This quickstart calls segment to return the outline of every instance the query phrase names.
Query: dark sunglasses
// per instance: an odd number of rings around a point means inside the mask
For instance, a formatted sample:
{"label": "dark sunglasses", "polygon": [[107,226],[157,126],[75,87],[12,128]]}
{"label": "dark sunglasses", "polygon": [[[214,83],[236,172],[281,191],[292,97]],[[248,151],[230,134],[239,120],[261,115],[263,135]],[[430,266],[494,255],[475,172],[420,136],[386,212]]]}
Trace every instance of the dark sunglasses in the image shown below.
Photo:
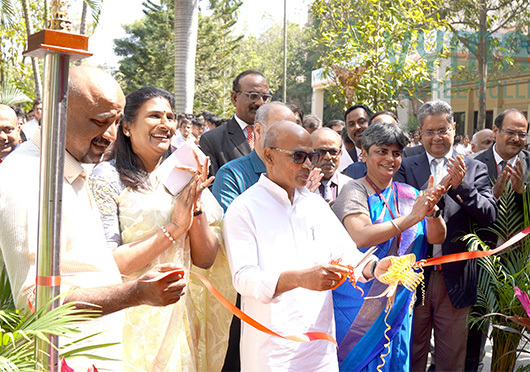
{"label": "dark sunglasses", "polygon": [[235,93],[243,93],[247,95],[250,101],[255,102],[256,102],[261,98],[265,104],[267,102],[272,98],[272,95],[268,93],[264,93],[262,94],[257,92],[249,91],[251,92],[243,91],[238,91]]}
{"label": "dark sunglasses", "polygon": [[270,149],[275,150],[286,153],[292,155],[293,161],[296,164],[302,164],[306,161],[307,157],[313,165],[317,163],[318,162],[320,158],[320,154],[316,152],[306,153],[308,152],[296,150],[298,151],[292,151],[274,147],[270,147]]}
{"label": "dark sunglasses", "polygon": [[319,153],[319,156],[322,157],[322,158],[326,156],[326,152],[327,154],[328,152],[331,157],[335,157],[339,155],[341,151],[340,149],[334,148],[324,149],[326,148],[317,148],[313,150],[318,153]]}

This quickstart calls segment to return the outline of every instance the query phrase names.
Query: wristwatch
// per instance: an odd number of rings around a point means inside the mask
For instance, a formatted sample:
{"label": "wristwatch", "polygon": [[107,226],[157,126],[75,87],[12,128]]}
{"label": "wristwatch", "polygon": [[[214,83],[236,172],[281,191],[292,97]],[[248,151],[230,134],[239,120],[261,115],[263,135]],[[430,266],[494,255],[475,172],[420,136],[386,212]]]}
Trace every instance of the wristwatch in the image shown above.
{"label": "wristwatch", "polygon": [[434,210],[433,214],[429,216],[430,215],[425,216],[428,218],[436,218],[440,217],[441,213],[441,210],[437,207],[439,206],[435,206],[434,209]]}

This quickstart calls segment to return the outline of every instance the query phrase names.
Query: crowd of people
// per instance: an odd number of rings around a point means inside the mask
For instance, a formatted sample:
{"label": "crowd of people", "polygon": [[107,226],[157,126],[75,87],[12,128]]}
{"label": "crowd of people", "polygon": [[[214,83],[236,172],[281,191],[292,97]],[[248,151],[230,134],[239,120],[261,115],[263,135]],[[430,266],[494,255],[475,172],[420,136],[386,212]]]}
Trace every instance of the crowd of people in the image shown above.
{"label": "crowd of people", "polygon": [[[492,129],[484,129],[456,144],[456,126],[450,105],[442,101],[428,101],[417,110],[418,130],[405,134],[394,112],[375,112],[363,105],[348,107],[343,118],[323,123],[316,115],[305,115],[296,105],[273,101],[266,78],[259,71],[246,70],[234,78],[231,97],[236,113],[227,121],[207,112],[196,115],[175,113],[173,95],[161,89],[146,86],[125,96],[115,79],[90,65],[71,68],[68,89],[60,253],[63,301],[99,311],[101,316],[79,326],[83,336],[98,334],[83,340],[84,345],[113,344],[93,351],[97,358],[86,356],[68,361],[71,366],[105,368],[112,371],[364,371],[426,371],[434,329],[434,355],[429,366],[437,371],[479,371],[484,343],[479,330],[468,327],[468,315],[477,298],[477,262],[470,260],[425,268],[425,296],[399,285],[391,309],[381,295],[387,286],[377,280],[391,268],[393,258],[414,253],[416,260],[467,251],[467,244],[460,238],[474,227],[492,226],[498,215],[497,200],[509,186],[521,199],[529,178],[530,154],[525,148],[529,122],[521,111],[509,108],[498,115]],[[27,308],[34,302],[36,277],[42,102],[35,101],[30,122],[22,111],[0,104],[0,248],[17,308]],[[336,338],[339,347],[324,339],[301,343],[262,332],[232,316],[191,272],[202,273],[226,298],[259,323],[281,335],[326,334]],[[188,142],[195,150],[195,167],[181,167],[192,178],[176,196],[169,192],[159,170],[165,159]],[[354,276],[358,282],[355,288],[346,276]],[[482,239],[494,246],[491,235]],[[208,156],[202,162],[198,150]]]}

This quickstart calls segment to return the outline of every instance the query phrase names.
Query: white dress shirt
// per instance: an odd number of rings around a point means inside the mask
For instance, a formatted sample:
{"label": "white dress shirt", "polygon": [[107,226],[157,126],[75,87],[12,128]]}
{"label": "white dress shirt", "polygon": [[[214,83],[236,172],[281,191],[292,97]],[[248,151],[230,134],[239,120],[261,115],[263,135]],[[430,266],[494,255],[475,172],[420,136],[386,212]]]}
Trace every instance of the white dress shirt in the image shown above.
{"label": "white dress shirt", "polygon": [[[285,190],[262,174],[258,182],[234,200],[226,212],[223,230],[234,286],[242,297],[242,310],[262,324],[282,335],[299,335],[306,332],[323,332],[335,336],[332,296],[331,291],[315,291],[299,288],[274,296],[280,274],[285,271],[309,268],[319,264],[329,263],[333,259],[342,258],[342,263],[354,265],[362,256],[344,228],[323,199],[304,188],[296,189],[292,204]],[[319,341],[300,343],[267,335],[243,322],[241,333],[241,371],[338,371],[336,348],[331,342]],[[362,268],[358,268],[355,276],[361,277]]]}
{"label": "white dress shirt", "polygon": [[[39,175],[40,161],[39,156],[40,132],[36,132],[32,140],[24,143],[3,162],[0,170],[0,247],[10,281],[14,300],[17,308],[28,308],[28,300],[32,300],[35,286],[36,270],[36,258],[38,235]],[[107,246],[97,208],[94,203],[86,181],[87,171],[66,151],[65,158],[62,204],[61,250],[60,255],[61,294],[77,287],[85,288],[111,285],[121,283],[121,276],[111,253]],[[80,333],[73,335],[74,340],[99,332],[104,332],[75,346],[76,347],[121,341],[123,322],[122,312],[118,312],[79,325]],[[97,360],[80,360],[72,359],[67,361],[70,366],[85,370],[93,364],[100,369],[106,368],[113,371],[121,371],[121,362],[105,362]],[[121,345],[91,351],[91,353],[109,358],[121,359]],[[62,345],[72,340],[60,338]]]}

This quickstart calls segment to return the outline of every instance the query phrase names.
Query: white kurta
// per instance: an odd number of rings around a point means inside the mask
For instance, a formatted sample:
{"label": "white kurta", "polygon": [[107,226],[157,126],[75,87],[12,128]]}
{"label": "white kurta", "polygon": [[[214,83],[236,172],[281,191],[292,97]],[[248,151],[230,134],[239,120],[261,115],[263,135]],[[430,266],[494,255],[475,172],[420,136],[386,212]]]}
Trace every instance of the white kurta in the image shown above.
{"label": "white kurta", "polygon": [[[307,332],[324,332],[333,336],[335,332],[331,291],[314,291],[298,288],[273,297],[280,273],[289,270],[302,269],[329,262],[333,259],[342,258],[344,264],[355,264],[362,256],[344,228],[323,199],[304,188],[296,189],[292,205],[286,191],[262,175],[259,181],[236,199],[229,207],[225,216],[223,232],[235,289],[242,295],[242,310],[262,324],[283,335],[297,335]],[[243,322],[240,342],[242,371],[337,371],[338,367],[335,345],[327,341],[318,341],[299,343],[267,335]],[[355,275],[360,276],[361,267]]]}
{"label": "white kurta", "polygon": [[[28,300],[32,301],[36,274],[36,257],[38,236],[39,156],[40,133],[37,132],[32,140],[24,143],[0,166],[0,247],[10,281],[14,300],[17,308],[28,308]],[[86,180],[87,172],[70,154],[66,153],[63,185],[60,265],[61,275],[61,294],[77,287],[85,288],[111,285],[121,283],[121,278],[118,268],[106,243],[98,211],[91,197]],[[123,313],[118,312],[83,323],[77,327],[83,332],[72,336],[74,340],[100,332],[104,332],[77,345],[77,347],[122,341]],[[68,359],[67,363],[75,369],[85,370],[93,364],[100,370],[104,368],[114,371],[121,371],[121,361],[116,362],[89,360]],[[121,359],[121,344],[92,351],[89,353],[110,358]],[[73,340],[60,338],[61,344],[65,344]]]}

